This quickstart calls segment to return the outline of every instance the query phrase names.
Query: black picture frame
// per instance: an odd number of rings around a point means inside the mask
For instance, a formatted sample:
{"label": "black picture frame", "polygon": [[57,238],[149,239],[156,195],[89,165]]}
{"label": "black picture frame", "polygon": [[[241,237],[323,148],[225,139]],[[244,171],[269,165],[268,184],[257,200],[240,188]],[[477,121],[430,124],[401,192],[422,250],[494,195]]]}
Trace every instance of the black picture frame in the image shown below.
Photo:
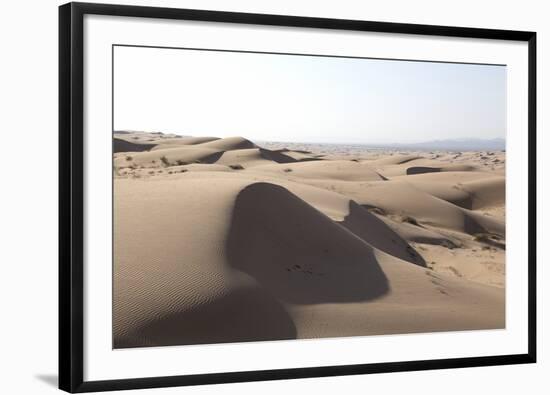
{"label": "black picture frame", "polygon": [[[228,12],[85,3],[69,3],[59,7],[59,388],[69,392],[84,392],[223,383],[377,373],[531,363],[536,362],[536,33],[532,32],[362,21]],[[349,365],[191,375],[140,378],[100,381],[84,381],[83,318],[83,236],[84,232],[83,203],[84,170],[83,165],[84,140],[83,131],[83,19],[86,14],[234,23],[392,33],[484,39],[522,41],[528,43],[528,229],[529,233],[528,252],[528,352],[523,354]]]}

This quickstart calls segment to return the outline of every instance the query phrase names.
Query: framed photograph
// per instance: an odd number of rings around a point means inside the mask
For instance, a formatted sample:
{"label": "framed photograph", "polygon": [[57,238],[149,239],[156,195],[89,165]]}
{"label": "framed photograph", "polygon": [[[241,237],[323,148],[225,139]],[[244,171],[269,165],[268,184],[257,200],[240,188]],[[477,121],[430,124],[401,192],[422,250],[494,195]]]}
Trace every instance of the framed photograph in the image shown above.
{"label": "framed photograph", "polygon": [[527,363],[536,362],[536,147],[536,34],[531,32],[195,10],[79,3],[69,3],[59,8],[60,257],[59,387],[70,392],[82,392]]}

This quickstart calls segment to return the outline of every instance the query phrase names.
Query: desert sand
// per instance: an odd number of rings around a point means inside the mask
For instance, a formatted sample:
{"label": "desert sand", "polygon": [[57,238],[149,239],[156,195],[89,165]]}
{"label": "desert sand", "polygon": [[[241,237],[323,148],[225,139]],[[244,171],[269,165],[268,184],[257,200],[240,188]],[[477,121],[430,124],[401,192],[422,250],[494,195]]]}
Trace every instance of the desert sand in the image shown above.
{"label": "desert sand", "polygon": [[505,328],[505,152],[416,152],[348,146],[263,142],[253,142],[244,138],[184,137],[171,134],[117,131],[114,136],[114,284],[113,343],[115,348],[409,333]]}

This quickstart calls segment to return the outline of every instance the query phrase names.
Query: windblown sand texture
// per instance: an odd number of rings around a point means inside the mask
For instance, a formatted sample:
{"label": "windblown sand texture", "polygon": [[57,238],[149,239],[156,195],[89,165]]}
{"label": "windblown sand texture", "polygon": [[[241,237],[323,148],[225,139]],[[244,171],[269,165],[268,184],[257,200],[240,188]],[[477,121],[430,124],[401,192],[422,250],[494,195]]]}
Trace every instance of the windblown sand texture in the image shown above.
{"label": "windblown sand texture", "polygon": [[114,348],[196,344],[503,328],[505,324],[505,152],[408,152],[310,144],[254,143],[244,138],[184,137],[159,133],[117,132],[114,137]]}

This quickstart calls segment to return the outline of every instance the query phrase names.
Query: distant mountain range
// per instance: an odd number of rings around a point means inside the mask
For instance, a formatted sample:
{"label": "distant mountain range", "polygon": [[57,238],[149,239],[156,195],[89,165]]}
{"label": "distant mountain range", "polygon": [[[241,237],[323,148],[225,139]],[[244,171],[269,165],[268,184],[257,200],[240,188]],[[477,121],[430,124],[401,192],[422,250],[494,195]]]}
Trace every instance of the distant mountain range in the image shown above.
{"label": "distant mountain range", "polygon": [[469,151],[467,150],[477,151],[481,150],[486,151],[498,151],[507,149],[505,139],[499,138],[494,139],[459,139],[437,140],[418,143],[400,144],[388,144],[383,147],[387,147],[403,149],[424,150],[439,150],[462,151]]}

